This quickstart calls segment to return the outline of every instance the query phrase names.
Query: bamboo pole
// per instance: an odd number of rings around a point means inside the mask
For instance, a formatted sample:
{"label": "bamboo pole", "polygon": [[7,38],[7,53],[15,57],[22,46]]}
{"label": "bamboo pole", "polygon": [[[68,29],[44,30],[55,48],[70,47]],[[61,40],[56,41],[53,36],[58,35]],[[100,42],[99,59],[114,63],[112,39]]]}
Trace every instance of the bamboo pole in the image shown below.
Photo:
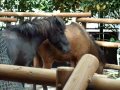
{"label": "bamboo pole", "polygon": [[72,72],[74,69],[73,67],[58,67],[57,69],[57,73],[56,80],[57,78],[56,83],[56,90],[63,90],[63,88],[66,82],[70,76]]}
{"label": "bamboo pole", "polygon": [[105,67],[103,68],[107,69],[111,69],[120,70],[120,66],[113,64],[105,64]]}
{"label": "bamboo pole", "polygon": [[99,46],[112,48],[118,48],[120,45],[120,43],[116,42],[112,42],[102,41],[96,41],[96,42]]}
{"label": "bamboo pole", "polygon": [[5,22],[17,22],[17,19],[15,18],[10,18],[4,17],[0,17],[0,21]]}
{"label": "bamboo pole", "polygon": [[120,24],[120,19],[113,19],[101,18],[79,18],[76,20],[80,22],[93,23],[100,23],[113,24]]}
{"label": "bamboo pole", "polygon": [[0,12],[0,16],[19,16],[30,17],[34,17],[38,16],[41,17],[54,16],[68,17],[87,17],[91,16],[91,13],[88,12],[84,13],[67,13],[63,12],[59,13],[49,13],[35,12]]}
{"label": "bamboo pole", "polygon": [[94,56],[90,54],[86,54],[84,55],[83,55],[81,59],[79,61],[73,72],[67,82],[63,89],[64,90],[86,90],[86,89],[88,85],[89,78],[91,78],[98,68],[99,64],[99,63],[98,59]]}
{"label": "bamboo pole", "polygon": [[92,80],[91,78],[89,87],[93,90],[120,90],[120,80],[113,79],[101,77],[99,74],[99,76],[93,75]]}
{"label": "bamboo pole", "polygon": [[3,80],[17,81],[29,83],[34,83],[38,84],[42,85],[40,84],[47,85],[56,85],[56,71],[47,69],[36,68],[30,67],[16,66],[12,65],[8,65],[0,64],[0,79]]}

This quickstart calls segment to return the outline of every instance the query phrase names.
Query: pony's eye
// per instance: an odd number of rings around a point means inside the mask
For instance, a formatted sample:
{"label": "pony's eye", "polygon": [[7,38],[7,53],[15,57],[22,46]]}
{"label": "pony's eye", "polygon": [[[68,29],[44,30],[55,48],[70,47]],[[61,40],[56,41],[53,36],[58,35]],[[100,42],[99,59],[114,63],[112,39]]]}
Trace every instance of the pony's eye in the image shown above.
{"label": "pony's eye", "polygon": [[61,32],[62,35],[65,33]]}
{"label": "pony's eye", "polygon": [[64,34],[64,32],[62,31],[60,31],[60,34]]}

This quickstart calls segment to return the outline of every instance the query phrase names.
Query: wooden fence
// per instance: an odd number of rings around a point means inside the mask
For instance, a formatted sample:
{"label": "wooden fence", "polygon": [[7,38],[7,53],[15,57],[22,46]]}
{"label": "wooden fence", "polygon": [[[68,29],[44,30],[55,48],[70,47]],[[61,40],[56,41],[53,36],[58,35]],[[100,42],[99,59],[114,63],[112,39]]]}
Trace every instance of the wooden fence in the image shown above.
{"label": "wooden fence", "polygon": [[[99,63],[96,57],[92,55],[88,54],[85,54],[79,61],[75,69],[71,68],[58,68],[57,71],[55,70],[44,69],[40,68],[26,67],[20,66],[8,65],[0,64],[0,79],[4,80],[8,80],[24,82],[31,83],[41,84],[54,86],[56,85],[57,90],[86,90],[87,87],[89,87],[93,89],[94,90],[120,90],[120,84],[119,86],[120,80],[118,80],[110,79],[106,77],[102,77],[102,75],[94,75],[94,73],[95,73]],[[0,12],[0,16],[9,16],[28,17],[37,17],[39,16],[44,17],[53,16],[70,17],[90,17],[91,15],[91,13],[51,13],[43,13],[25,12]],[[83,18],[79,18],[76,20],[80,22],[91,23],[103,23],[114,24],[118,24],[120,23],[120,19],[109,19]],[[118,43],[114,43],[102,41],[96,41],[97,44],[104,47],[118,47],[120,44]],[[0,21],[12,22],[16,22],[18,20],[15,18],[0,17]],[[110,67],[109,63],[108,66],[106,63],[106,68],[108,68]],[[61,77],[61,74],[66,76],[62,77]],[[118,66],[117,68],[119,68]]]}
{"label": "wooden fence", "polygon": [[[86,90],[86,88],[92,88],[92,90],[120,90],[120,84],[119,86],[120,80],[111,79],[104,75],[95,74],[96,71],[98,67],[99,63],[98,59],[94,56],[90,54],[85,54],[79,61],[75,69],[67,67],[67,69],[65,68],[58,68],[57,71],[55,70],[39,68],[27,67],[20,66],[8,65],[0,64],[0,79],[3,80],[20,81],[20,82],[35,83],[39,84],[55,86],[56,84],[57,90]],[[61,74],[66,76],[63,79],[61,75]],[[65,83],[64,85],[61,83]],[[63,73],[60,73],[61,72]]]}

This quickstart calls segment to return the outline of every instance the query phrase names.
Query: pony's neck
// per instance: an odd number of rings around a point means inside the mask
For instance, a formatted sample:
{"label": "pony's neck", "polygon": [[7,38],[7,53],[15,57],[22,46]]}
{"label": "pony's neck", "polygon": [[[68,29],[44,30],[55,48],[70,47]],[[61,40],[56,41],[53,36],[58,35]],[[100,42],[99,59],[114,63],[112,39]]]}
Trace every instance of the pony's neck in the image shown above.
{"label": "pony's neck", "polygon": [[33,26],[37,27],[37,29],[41,35],[42,35],[47,38],[48,37],[48,33],[54,28],[51,27],[53,27],[49,20],[41,20],[37,19],[39,20],[32,22],[34,23]]}
{"label": "pony's neck", "polygon": [[41,45],[39,44],[43,44],[41,43],[46,40],[46,37],[41,36],[33,38],[33,40],[31,40],[32,42],[33,49],[34,47],[37,51],[39,49],[37,48]]}

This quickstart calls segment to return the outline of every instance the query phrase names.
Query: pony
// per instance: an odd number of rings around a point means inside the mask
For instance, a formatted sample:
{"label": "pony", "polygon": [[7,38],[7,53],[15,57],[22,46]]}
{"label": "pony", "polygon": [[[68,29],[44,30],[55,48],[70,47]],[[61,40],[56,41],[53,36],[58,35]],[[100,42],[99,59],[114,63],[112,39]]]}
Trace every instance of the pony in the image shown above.
{"label": "pony", "polygon": [[45,40],[41,45],[39,48],[38,52],[40,57],[41,57],[41,58],[37,60],[41,64],[37,64],[43,66],[45,68],[51,68],[53,64],[55,61],[58,62],[70,62],[71,65],[75,67],[77,63],[83,55],[88,53],[89,54],[95,55],[98,59],[100,62],[99,69],[98,67],[97,73],[102,73],[103,71],[104,66],[105,62],[105,56],[103,50],[96,44],[94,39],[90,34],[86,32],[83,26],[78,23],[72,22],[71,24],[66,26],[66,28],[65,33],[71,47],[70,51],[69,52],[65,54],[60,51],[52,45],[51,44],[48,40]]}
{"label": "pony", "polygon": [[11,60],[13,65],[27,66],[31,66],[33,61],[34,57],[38,55],[37,51],[44,40],[45,42],[46,38],[51,44],[62,52],[65,53],[69,52],[70,48],[70,46],[65,34],[65,29],[66,27],[64,21],[59,17],[52,16],[50,17],[42,18],[40,19],[36,18],[32,20],[27,20],[17,25],[12,25],[7,28],[4,30],[0,31],[0,33],[6,42],[6,46],[8,50],[7,51],[8,55]]}
{"label": "pony", "polygon": [[30,21],[31,20],[27,20],[21,23],[22,24],[14,25],[10,26],[5,30],[0,31],[0,32],[6,41],[6,43],[8,50],[8,54],[14,65],[29,66],[31,63],[35,55],[36,57],[38,48],[43,41],[47,39],[49,40],[51,44],[64,53],[66,53],[70,50],[70,46],[65,34],[64,33],[65,29],[65,25],[64,21],[61,18],[53,16],[48,18],[38,19],[36,18]]}

